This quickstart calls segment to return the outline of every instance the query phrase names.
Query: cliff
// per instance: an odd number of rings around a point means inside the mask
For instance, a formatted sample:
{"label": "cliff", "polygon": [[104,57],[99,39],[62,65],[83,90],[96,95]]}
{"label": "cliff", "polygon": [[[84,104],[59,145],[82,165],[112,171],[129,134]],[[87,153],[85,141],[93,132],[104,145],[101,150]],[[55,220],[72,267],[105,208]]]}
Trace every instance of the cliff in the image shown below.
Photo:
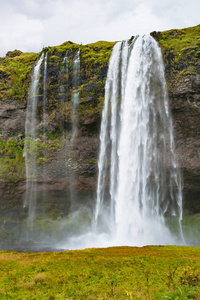
{"label": "cliff", "polygon": [[200,187],[199,183],[200,177],[200,25],[180,30],[172,30],[164,32],[153,32],[152,34],[159,44],[162,49],[165,66],[166,75],[170,104],[172,112],[175,131],[176,150],[178,155],[179,163],[183,172],[183,177],[184,207],[190,211],[195,212],[199,212],[200,206],[199,198],[200,194]]}
{"label": "cliff", "polygon": [[[38,135],[33,151],[37,161],[39,175],[38,180],[38,194],[42,193],[44,186],[48,195],[48,211],[65,215],[70,206],[69,201],[59,202],[63,195],[68,199],[71,192],[78,199],[76,205],[89,199],[94,203],[97,174],[97,164],[99,144],[99,135],[101,115],[104,98],[104,89],[109,59],[114,43],[108,42],[99,42],[87,45],[78,45],[71,42],[67,42],[59,46],[43,48],[43,52],[47,53],[46,112],[45,129],[42,116],[44,64],[42,65],[40,79],[38,120],[39,118]],[[200,187],[199,183],[200,175],[200,25],[190,28],[160,32],[152,32],[151,34],[157,41],[162,49],[170,102],[174,124],[176,149],[183,176],[184,206],[185,212],[194,213],[200,212]],[[1,219],[14,217],[20,220],[24,220],[24,214],[21,210],[25,193],[25,164],[23,154],[25,131],[25,121],[27,101],[33,68],[42,53],[24,53],[17,50],[7,53],[6,57],[0,58],[0,161],[1,165],[0,174],[0,195]],[[77,111],[77,130],[73,143],[71,142],[73,113],[72,102],[73,95],[77,92],[80,96],[80,104]],[[78,90],[73,87],[73,59],[80,48],[80,60],[79,83]],[[66,74],[64,67],[66,52],[68,56],[68,73]]]}

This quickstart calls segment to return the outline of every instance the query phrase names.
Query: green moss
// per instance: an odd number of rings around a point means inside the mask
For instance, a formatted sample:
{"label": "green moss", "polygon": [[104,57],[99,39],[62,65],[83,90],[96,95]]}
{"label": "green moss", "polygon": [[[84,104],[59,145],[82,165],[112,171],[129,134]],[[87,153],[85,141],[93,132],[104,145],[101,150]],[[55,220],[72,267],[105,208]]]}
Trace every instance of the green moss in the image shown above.
{"label": "green moss", "polygon": [[158,33],[158,39],[160,46],[164,49],[172,49],[175,57],[175,61],[178,62],[186,53],[190,53],[194,51],[200,47],[199,45],[200,35],[200,25],[197,26],[179,30],[175,29]]}
{"label": "green moss", "polygon": [[85,159],[80,162],[83,163],[81,162],[85,163],[88,163],[97,164],[98,160],[97,158],[93,158],[89,159]]}
{"label": "green moss", "polygon": [[[85,115],[88,107],[88,115],[94,114],[95,115],[98,109],[97,108],[101,109],[101,104],[99,107],[99,104],[104,96],[104,87],[108,64],[112,49],[115,43],[102,41],[86,45],[80,45],[68,41],[59,46],[43,48],[43,52],[48,53],[47,96],[48,100],[47,107],[47,111],[59,110],[61,99],[66,98],[68,102],[71,101],[73,97],[73,93],[76,92],[73,87],[73,59],[79,48],[80,49],[81,69],[78,75],[80,85],[78,89],[81,96],[81,103],[86,103],[85,108],[82,107],[79,111],[79,117],[83,112],[82,119]],[[4,101],[11,101],[14,99],[26,103],[28,96],[31,74],[34,66],[41,53],[21,53],[19,52],[17,56],[6,57],[0,59],[0,98]],[[68,55],[69,67],[68,74],[63,74],[65,65],[63,61],[67,51]],[[42,84],[43,70],[44,66],[42,64],[41,71],[41,78],[39,92],[39,98],[41,103],[43,83]],[[69,105],[65,105],[64,109],[70,116]],[[42,112],[41,105],[39,105],[40,115]],[[88,105],[88,100],[94,104]],[[98,115],[100,115],[102,111],[98,110]],[[63,87],[61,92],[60,88],[61,83]],[[73,109],[71,105],[70,110]]]}
{"label": "green moss", "polygon": [[[60,99],[66,97],[65,93],[67,93],[67,101],[71,101],[75,92],[80,92],[81,98],[81,103],[87,102],[89,100],[95,102],[99,102],[99,99],[104,96],[104,87],[108,64],[112,49],[115,43],[105,42],[98,42],[93,44],[83,45],[79,45],[71,42],[67,42],[59,46],[53,47],[49,50],[48,63],[55,77],[49,80],[49,85],[47,88],[50,94],[48,98],[49,106],[50,109],[60,106]],[[77,75],[79,79],[79,88],[75,91],[73,84],[73,59],[79,49],[80,49],[80,71]],[[68,74],[63,74],[65,65],[62,61],[66,55],[66,51],[68,54]],[[63,109],[67,111],[69,118],[71,114],[70,111],[73,107],[68,104],[67,103]],[[62,91],[58,89],[60,85],[55,83],[62,83]],[[92,107],[97,106],[94,103]]]}
{"label": "green moss", "polygon": [[184,234],[187,239],[188,240],[194,243],[199,243],[200,241],[200,213],[194,215],[184,216],[182,223],[183,229]]}
{"label": "green moss", "polygon": [[50,158],[40,157],[39,157],[37,161],[38,166],[39,165],[42,165],[48,163],[52,162],[51,161],[51,159]]}
{"label": "green moss", "polygon": [[21,53],[20,55],[12,57],[8,57],[0,58],[0,65],[1,63],[0,70],[1,77],[0,86],[1,93],[0,98],[9,98],[11,97],[18,100],[22,102],[26,102],[30,81],[30,77],[33,65],[38,58],[40,54],[32,53]]}
{"label": "green moss", "polygon": [[30,155],[34,156],[35,157],[38,159],[43,159],[42,153],[43,154],[45,150],[48,153],[60,151],[61,147],[63,147],[64,143],[59,140],[48,140],[44,141],[40,140],[34,141],[35,140],[26,139],[25,148],[26,146],[26,152]]}
{"label": "green moss", "polygon": [[18,142],[18,141],[12,139],[5,141],[0,139],[0,182],[17,182],[25,179],[25,161],[23,156],[24,146],[25,142],[26,151],[29,156],[36,160],[38,165],[46,164],[51,162],[51,156],[60,151],[63,146],[65,145],[63,141],[57,140],[46,140],[44,141],[40,140],[34,141],[30,139],[23,140]]}
{"label": "green moss", "polygon": [[169,90],[169,96],[173,98],[172,106],[177,107],[184,106],[187,101],[190,102],[191,98],[193,102],[197,102],[193,95],[191,96],[188,92],[182,93],[185,95],[178,95],[178,99],[173,95],[176,93],[177,82],[180,84],[186,80],[193,80],[199,72],[199,67],[200,33],[200,25],[196,26],[182,29],[175,29],[162,32],[156,32],[150,33],[158,42],[162,50],[164,60],[166,77]]}
{"label": "green moss", "polygon": [[12,182],[16,182],[22,179],[24,179],[25,168],[23,154],[23,141],[18,142],[14,140],[7,140],[9,141],[0,140],[0,181],[6,182],[10,181]]}
{"label": "green moss", "polygon": [[178,74],[176,78],[178,80],[184,76],[189,75],[196,75],[196,70],[195,66],[189,65],[189,66],[180,72]]}

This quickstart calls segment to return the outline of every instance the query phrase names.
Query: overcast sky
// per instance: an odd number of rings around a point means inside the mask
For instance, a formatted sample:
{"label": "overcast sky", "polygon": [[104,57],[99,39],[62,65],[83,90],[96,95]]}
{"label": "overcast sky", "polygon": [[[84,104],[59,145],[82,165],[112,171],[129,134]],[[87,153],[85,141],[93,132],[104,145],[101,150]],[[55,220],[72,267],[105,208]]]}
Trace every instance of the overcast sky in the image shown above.
{"label": "overcast sky", "polygon": [[85,44],[95,42],[100,40],[115,41],[127,39],[134,35],[154,31],[160,31],[177,28],[183,28],[193,26],[200,24],[200,0],[0,0],[0,56],[3,56],[10,50],[18,49],[25,52],[39,52],[43,47],[60,45],[66,41],[70,40],[76,43],[80,43]]}

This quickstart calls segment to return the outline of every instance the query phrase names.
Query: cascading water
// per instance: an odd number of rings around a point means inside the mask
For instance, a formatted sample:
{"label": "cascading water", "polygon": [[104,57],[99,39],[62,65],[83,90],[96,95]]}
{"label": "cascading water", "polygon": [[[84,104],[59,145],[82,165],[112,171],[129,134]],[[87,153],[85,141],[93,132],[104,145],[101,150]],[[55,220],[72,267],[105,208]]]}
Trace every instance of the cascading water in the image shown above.
{"label": "cascading water", "polygon": [[[42,141],[43,150],[41,159],[46,159],[46,148],[48,148],[48,143],[46,133],[48,129],[47,125],[49,121],[47,113],[46,115],[47,93],[47,68],[48,52],[42,54],[35,67],[31,79],[31,85],[29,91],[29,96],[27,106],[25,128],[25,142],[24,153],[26,169],[26,190],[24,202],[24,208],[27,208],[28,214],[26,232],[26,240],[31,240],[34,242],[41,243],[41,241],[47,243],[53,241],[56,234],[53,233],[49,234],[45,228],[45,224],[41,221],[41,217],[48,219],[48,211],[45,205],[50,205],[47,198],[49,194],[48,188],[49,186],[49,178],[46,163],[38,164],[37,142]],[[70,151],[73,149],[73,143],[76,136],[77,120],[77,111],[79,103],[80,94],[78,90],[79,84],[80,62],[80,50],[78,50],[73,59],[73,75],[72,86],[74,91],[72,101],[72,119],[71,140],[70,142],[66,134],[66,148],[65,159]],[[66,52],[66,56],[64,57],[59,78],[59,86],[60,108],[61,110],[68,98],[69,76],[68,72],[69,68],[68,52]],[[66,170],[68,176],[71,177],[71,182],[76,179],[73,170],[74,161],[71,161],[72,170]],[[71,203],[75,204],[74,194],[70,187],[70,193]],[[39,92],[41,92],[42,98],[40,95],[41,100],[39,103]],[[63,132],[64,130],[64,125],[67,120],[63,120]],[[68,166],[66,162],[66,169]]]}
{"label": "cascading water", "polygon": [[[74,144],[77,134],[78,115],[78,111],[80,100],[80,93],[78,89],[79,88],[80,78],[80,48],[75,55],[73,59],[73,73],[72,86],[73,88],[72,101],[71,126],[71,132],[70,147],[70,151],[74,151]],[[75,160],[72,158],[70,158],[70,164],[71,168],[69,168],[70,187],[69,191],[70,197],[71,207],[71,211],[74,211],[76,206],[76,201],[75,188],[74,190],[76,179],[76,173],[75,175],[76,164]],[[74,222],[76,222],[75,220],[74,218]],[[76,215],[76,210],[75,213]]]}
{"label": "cascading water", "polygon": [[114,48],[110,61],[106,84],[105,101],[102,117],[100,140],[101,144],[99,159],[99,171],[97,191],[97,200],[94,224],[98,233],[102,230],[109,232],[115,244],[129,244],[133,245],[156,244],[164,244],[176,242],[165,225],[165,219],[171,216],[178,216],[180,221],[182,216],[181,177],[177,166],[173,136],[172,120],[170,114],[161,51],[156,42],[151,36],[146,35],[135,39],[130,47],[127,42],[118,43]]}
{"label": "cascading water", "polygon": [[78,90],[79,85],[80,63],[80,49],[79,49],[74,58],[73,63],[73,87],[74,91],[72,101],[72,139],[72,146],[76,135],[77,127],[77,110],[79,106],[80,98],[80,93]]}
{"label": "cascading water", "polygon": [[[47,97],[47,67],[48,57],[48,53],[47,51],[44,55],[44,61],[43,59],[44,64],[43,71],[43,101],[42,108],[43,106],[42,113],[42,138],[44,142],[44,144],[46,147],[46,133],[48,129],[48,119],[46,111]],[[41,167],[40,176],[42,176],[42,182],[44,183],[45,181],[48,182],[48,178],[47,174],[48,174],[46,166],[46,164],[43,164]],[[42,188],[42,199],[45,199],[47,196],[47,192],[48,192],[47,188],[43,183]],[[43,152],[42,154],[44,159],[46,159],[46,153],[45,148],[44,146]]]}
{"label": "cascading water", "polygon": [[46,52],[44,59],[44,65],[43,82],[43,135],[45,134],[46,128],[46,110],[47,94],[47,66],[48,52]]}
{"label": "cascading water", "polygon": [[[101,124],[100,141],[100,151],[98,165],[99,172],[98,177],[96,206],[91,230],[84,234],[70,238],[64,243],[64,247],[73,249],[77,248],[128,245],[140,246],[150,244],[179,244],[184,242],[181,229],[182,207],[181,178],[176,159],[171,115],[169,109],[167,90],[164,73],[164,68],[161,51],[156,42],[151,36],[146,35],[142,37],[137,37],[130,43],[126,41],[115,44],[110,60],[105,88],[105,98]],[[176,236],[172,234],[166,225],[167,221],[174,216],[178,219]]]}
{"label": "cascading water", "polygon": [[27,105],[26,117],[25,126],[25,141],[24,152],[26,172],[26,191],[24,201],[24,207],[29,209],[28,210],[27,238],[29,238],[32,232],[33,226],[33,220],[35,215],[36,203],[36,191],[37,169],[37,161],[35,151],[36,151],[34,146],[36,137],[36,130],[38,123],[37,115],[38,103],[39,84],[41,65],[44,58],[44,54],[42,54],[35,67],[33,73],[31,80],[31,83]]}
{"label": "cascading water", "polygon": [[64,57],[62,61],[60,73],[59,91],[60,99],[61,102],[66,102],[68,99],[68,93],[69,91],[67,86],[69,77],[69,63],[68,54],[68,50],[67,50]]}

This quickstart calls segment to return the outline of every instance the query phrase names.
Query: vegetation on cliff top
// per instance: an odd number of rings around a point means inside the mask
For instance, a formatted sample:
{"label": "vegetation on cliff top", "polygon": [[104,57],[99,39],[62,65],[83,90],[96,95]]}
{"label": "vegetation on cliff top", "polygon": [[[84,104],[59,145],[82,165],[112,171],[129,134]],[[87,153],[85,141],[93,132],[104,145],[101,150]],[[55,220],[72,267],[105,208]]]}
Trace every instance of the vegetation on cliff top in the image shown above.
{"label": "vegetation on cliff top", "polygon": [[[41,53],[23,53],[16,50],[12,52],[10,50],[6,57],[0,58],[0,100],[6,101],[13,100],[18,100],[26,104],[27,100],[31,73],[34,66]],[[112,42],[102,42],[104,41],[92,44],[84,45],[80,45],[70,42],[63,43],[62,45],[53,47],[47,47],[43,49],[44,52],[48,52],[48,61],[49,67],[53,66],[55,68],[53,72],[57,71],[59,73],[62,63],[62,59],[66,54],[66,50],[70,54],[69,58],[71,61],[79,48],[81,51],[81,59],[82,71],[81,77],[86,75],[90,86],[100,79],[96,76],[99,70],[103,68],[107,68],[108,62],[114,43]],[[85,88],[80,86],[80,90]],[[106,72],[104,72],[104,77],[106,76]],[[50,90],[53,94],[53,89]]]}
{"label": "vegetation on cliff top", "polygon": [[[85,45],[79,45],[71,42],[67,42],[59,46],[45,48],[45,51],[48,51],[48,60],[49,76],[54,73],[54,82],[49,79],[47,83],[48,105],[50,110],[55,107],[60,110],[60,114],[62,114],[70,120],[71,118],[72,108],[71,101],[75,92],[77,92],[73,85],[73,59],[80,48],[80,71],[77,75],[79,83],[78,90],[80,94],[80,105],[78,109],[79,122],[84,122],[85,118],[100,118],[102,109],[102,104],[104,97],[104,89],[108,65],[109,59],[115,42],[110,42],[100,41],[96,43]],[[63,74],[62,68],[64,67],[64,57],[67,56],[68,64],[68,74]],[[62,94],[59,89],[59,85],[60,83],[67,94],[67,96]],[[61,100],[65,102],[60,104]],[[59,76],[63,77],[62,81]]]}
{"label": "vegetation on cliff top", "polygon": [[21,53],[16,56],[7,56],[3,58],[0,58],[0,100],[6,101],[7,100],[15,100],[26,101],[28,94],[30,79],[29,77],[36,60],[39,55],[35,53]]}
{"label": "vegetation on cliff top", "polygon": [[[173,98],[172,106],[183,106],[187,101],[195,104],[196,105],[200,105],[200,94],[197,88],[195,91],[195,86],[198,85],[198,80],[196,77],[200,72],[200,25],[196,26],[182,29],[175,29],[167,31],[161,32],[155,32],[151,33],[153,37],[157,40],[162,49],[164,59],[166,75],[169,88],[169,93],[171,98]],[[191,83],[189,86],[189,82]]]}
{"label": "vegetation on cliff top", "polygon": [[[62,64],[62,59],[68,51],[71,55],[71,60],[79,48],[81,51],[81,82],[80,87],[82,103],[88,96],[88,90],[92,97],[96,93],[89,88],[98,86],[98,91],[104,92],[104,86],[108,62],[114,43],[115,42],[111,42],[100,41],[96,43],[85,45],[80,45],[70,42],[66,42],[59,46],[49,47],[44,48],[43,51],[49,54],[48,60],[50,64],[54,64],[56,62],[58,71]],[[162,32],[153,32],[152,34],[158,41],[164,53],[166,67],[168,67],[169,63],[175,65],[179,64],[179,67],[173,68],[176,69],[180,76],[188,73],[191,74],[196,71],[195,66],[200,64],[200,25],[197,26],[183,29],[175,29]],[[0,100],[12,99],[16,99],[26,103],[27,99],[31,72],[40,53],[24,53],[16,50],[12,52],[8,52],[7,56],[0,59]],[[187,60],[187,66],[182,62]],[[85,81],[85,77],[87,78],[87,82]]]}
{"label": "vegetation on cliff top", "polygon": [[200,25],[183,29],[174,29],[162,32],[152,32],[153,36],[157,39],[160,45],[163,49],[169,49],[174,52],[173,53],[176,62],[182,58],[185,54],[189,52],[194,54],[194,59],[198,57],[199,57],[200,53],[199,54],[200,46]]}
{"label": "vegetation on cliff top", "polygon": [[[46,132],[46,139],[50,140],[53,137],[57,136],[61,137],[63,129],[62,127],[66,119],[71,120],[72,107],[71,100],[75,91],[73,85],[73,60],[79,48],[80,49],[81,69],[78,75],[79,79],[79,89],[81,97],[79,112],[80,121],[84,122],[85,117],[100,118],[103,102],[104,88],[107,70],[108,62],[114,43],[101,41],[93,44],[83,45],[75,44],[71,42],[67,42],[59,46],[43,48],[43,52],[48,53],[47,60],[47,100],[47,107],[46,109],[49,113],[48,125],[53,129],[48,128]],[[0,102],[4,108],[8,103],[14,103],[18,106],[22,104],[26,106],[32,71],[41,53],[24,53],[16,50],[8,52],[6,57],[0,59]],[[0,160],[1,164],[0,181],[7,182],[16,182],[24,178],[25,174],[25,170],[23,154],[24,140],[17,139],[18,131],[13,136],[9,133],[8,137],[10,141],[3,138],[4,136],[2,128],[0,128],[2,136],[0,143]],[[39,153],[44,142],[41,140],[33,144],[39,165],[49,161],[49,157],[46,161],[40,153]],[[41,69],[39,99],[39,116],[43,111],[42,105],[43,101],[42,94],[44,70],[44,61]],[[68,60],[69,66],[67,79],[62,69],[66,53],[68,53]],[[60,94],[60,85],[63,85],[65,95]],[[49,152],[49,146],[51,142],[45,142],[46,147],[45,151]],[[56,142],[58,152],[60,148],[59,141]],[[12,155],[10,149],[12,143]]]}
{"label": "vegetation on cliff top", "polygon": [[50,300],[63,299],[151,299],[200,299],[200,249],[195,247],[157,246],[147,246],[142,248],[132,247],[119,247],[103,249],[89,249],[78,251],[74,251],[51,253],[26,253],[8,252],[4,251],[0,252],[0,299],[46,299]]}

